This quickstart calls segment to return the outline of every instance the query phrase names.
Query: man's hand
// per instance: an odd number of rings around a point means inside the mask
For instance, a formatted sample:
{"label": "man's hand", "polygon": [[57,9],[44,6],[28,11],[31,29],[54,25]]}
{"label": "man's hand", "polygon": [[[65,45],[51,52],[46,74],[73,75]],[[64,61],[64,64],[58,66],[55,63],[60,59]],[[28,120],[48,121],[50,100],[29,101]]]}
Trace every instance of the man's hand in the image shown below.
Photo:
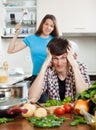
{"label": "man's hand", "polygon": [[71,66],[75,65],[73,64],[77,62],[76,61],[75,59],[77,58],[74,57],[74,53],[72,48],[70,46],[67,50],[67,54],[68,52],[67,57],[67,58]]}
{"label": "man's hand", "polygon": [[47,57],[45,62],[49,65],[47,66],[51,66],[52,62],[51,64],[52,60],[52,56],[49,49],[47,49]]}

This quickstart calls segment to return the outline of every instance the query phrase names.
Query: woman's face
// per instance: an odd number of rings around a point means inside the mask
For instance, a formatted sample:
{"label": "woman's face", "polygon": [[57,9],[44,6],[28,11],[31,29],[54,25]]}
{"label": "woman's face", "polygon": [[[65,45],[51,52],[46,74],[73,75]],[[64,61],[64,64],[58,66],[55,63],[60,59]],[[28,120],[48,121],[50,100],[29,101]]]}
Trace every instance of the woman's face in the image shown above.
{"label": "woman's face", "polygon": [[51,19],[47,19],[43,25],[42,31],[42,35],[47,36],[49,36],[54,29],[54,24],[52,20]]}

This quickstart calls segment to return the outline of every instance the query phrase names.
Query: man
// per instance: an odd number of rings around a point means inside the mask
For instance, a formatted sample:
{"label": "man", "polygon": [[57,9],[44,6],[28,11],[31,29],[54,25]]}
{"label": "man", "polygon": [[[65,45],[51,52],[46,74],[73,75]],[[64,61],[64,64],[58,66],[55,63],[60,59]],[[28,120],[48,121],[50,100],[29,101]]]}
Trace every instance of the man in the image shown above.
{"label": "man", "polygon": [[74,54],[73,50],[69,41],[60,37],[54,37],[48,44],[48,55],[40,71],[40,72],[35,80],[29,90],[29,98],[30,100],[31,98],[32,102],[36,102],[40,97],[40,96],[43,92],[47,90],[48,92],[49,99],[63,100],[66,96],[71,96],[74,102],[76,94],[81,92],[88,88],[88,87],[90,84],[89,76],[87,75],[85,66],[76,60],[77,59]]}

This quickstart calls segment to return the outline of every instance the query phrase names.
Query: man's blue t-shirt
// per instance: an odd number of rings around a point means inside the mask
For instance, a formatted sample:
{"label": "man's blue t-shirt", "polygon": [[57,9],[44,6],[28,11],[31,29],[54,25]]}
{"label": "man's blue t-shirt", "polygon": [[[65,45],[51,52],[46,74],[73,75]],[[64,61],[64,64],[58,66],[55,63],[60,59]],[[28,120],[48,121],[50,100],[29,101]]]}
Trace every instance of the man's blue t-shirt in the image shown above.
{"label": "man's blue t-shirt", "polygon": [[43,38],[40,36],[38,36],[34,34],[32,35],[30,35],[23,39],[23,41],[26,45],[27,46],[30,48],[32,63],[33,61],[33,70],[32,75],[37,75],[39,72],[44,61],[47,56],[47,54],[46,50],[48,42],[54,37],[51,35],[47,38]]}

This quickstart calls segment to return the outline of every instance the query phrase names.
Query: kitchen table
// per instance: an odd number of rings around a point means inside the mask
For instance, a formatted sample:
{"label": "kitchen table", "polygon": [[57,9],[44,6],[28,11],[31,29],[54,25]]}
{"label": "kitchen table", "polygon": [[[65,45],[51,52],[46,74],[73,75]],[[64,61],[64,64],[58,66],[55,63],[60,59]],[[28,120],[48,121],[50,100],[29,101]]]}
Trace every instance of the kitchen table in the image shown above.
{"label": "kitchen table", "polygon": [[65,121],[60,127],[52,128],[39,128],[35,127],[29,122],[24,118],[20,116],[15,118],[15,121],[2,124],[0,124],[0,130],[43,130],[41,129],[46,130],[92,130],[90,126],[86,124],[80,124],[76,126],[70,126],[69,124],[72,120],[73,115],[71,114],[67,114],[63,116],[65,116],[70,118],[70,119]]}

